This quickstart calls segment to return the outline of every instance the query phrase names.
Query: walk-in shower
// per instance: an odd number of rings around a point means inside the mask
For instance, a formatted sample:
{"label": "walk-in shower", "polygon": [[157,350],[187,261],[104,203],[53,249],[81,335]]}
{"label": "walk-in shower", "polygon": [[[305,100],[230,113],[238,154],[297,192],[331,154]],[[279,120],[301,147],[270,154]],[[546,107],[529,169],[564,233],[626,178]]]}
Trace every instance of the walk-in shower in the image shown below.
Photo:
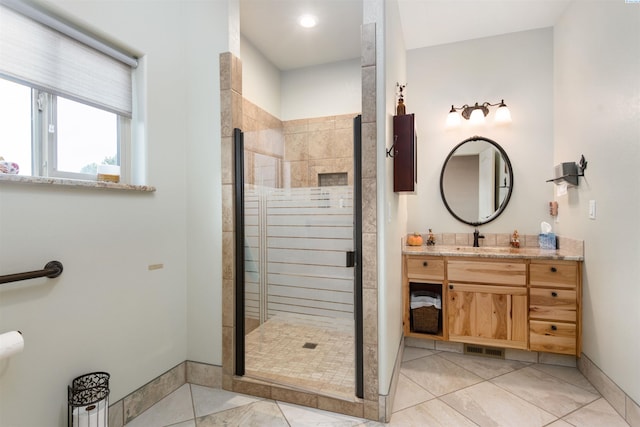
{"label": "walk-in shower", "polygon": [[243,133],[237,129],[234,136],[236,163],[236,374],[315,393],[346,399],[362,396],[362,320],[360,173],[360,160],[359,118],[337,116],[285,122],[280,129],[259,129]]}

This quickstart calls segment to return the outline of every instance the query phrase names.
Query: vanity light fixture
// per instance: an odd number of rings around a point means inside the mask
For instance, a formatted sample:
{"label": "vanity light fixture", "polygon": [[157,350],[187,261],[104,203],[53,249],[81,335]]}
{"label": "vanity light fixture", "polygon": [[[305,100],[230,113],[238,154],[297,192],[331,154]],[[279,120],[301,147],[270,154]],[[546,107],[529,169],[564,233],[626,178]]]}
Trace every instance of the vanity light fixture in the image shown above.
{"label": "vanity light fixture", "polygon": [[[466,104],[461,107],[456,107],[452,105],[446,120],[446,126],[449,128],[460,126],[461,122],[460,115],[474,124],[480,124],[484,123],[485,119],[489,112],[489,107],[497,106],[498,107],[495,114],[494,121],[497,123],[509,123],[512,121],[509,109],[502,99],[501,102],[492,104],[488,102],[485,102],[481,104],[476,103],[471,106]],[[461,114],[457,112],[461,110]]]}

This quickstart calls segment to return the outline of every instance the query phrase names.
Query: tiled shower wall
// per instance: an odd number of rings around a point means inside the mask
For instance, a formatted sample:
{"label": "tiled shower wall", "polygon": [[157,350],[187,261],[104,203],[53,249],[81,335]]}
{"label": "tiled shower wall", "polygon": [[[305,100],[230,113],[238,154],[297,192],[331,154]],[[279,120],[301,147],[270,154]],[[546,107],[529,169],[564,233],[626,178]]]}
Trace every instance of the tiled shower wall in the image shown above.
{"label": "tiled shower wall", "polygon": [[246,170],[245,171],[245,183],[281,188],[318,187],[318,175],[328,173],[347,173],[348,185],[353,185],[353,120],[357,113],[341,115],[285,121],[281,121],[243,97],[242,102],[242,123],[238,125],[244,132]]}
{"label": "tiled shower wall", "polygon": [[242,124],[233,125],[242,129],[244,133],[245,157],[245,183],[277,188],[282,188],[282,166],[285,150],[282,121],[243,98],[242,103]]}
{"label": "tiled shower wall", "polygon": [[355,114],[295,120],[283,122],[285,143],[284,188],[305,187],[315,187],[319,185],[318,180],[318,174],[346,172],[348,185],[353,185],[353,120],[356,115]]}

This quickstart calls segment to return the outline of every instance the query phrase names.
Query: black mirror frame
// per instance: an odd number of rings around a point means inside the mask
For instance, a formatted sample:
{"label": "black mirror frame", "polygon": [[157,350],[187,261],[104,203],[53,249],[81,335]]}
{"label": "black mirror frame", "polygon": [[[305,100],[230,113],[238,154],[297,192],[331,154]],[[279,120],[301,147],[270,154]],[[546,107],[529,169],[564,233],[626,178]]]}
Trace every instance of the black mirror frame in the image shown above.
{"label": "black mirror frame", "polygon": [[[513,172],[511,162],[504,149],[496,142],[485,137],[477,136],[473,136],[461,142],[453,148],[445,160],[441,170],[440,179],[440,191],[442,200],[446,208],[453,217],[462,222],[468,225],[477,226],[489,223],[498,217],[505,209],[510,199],[513,190],[514,182]],[[445,169],[449,160],[454,154],[458,148],[468,142],[479,140],[485,141],[491,144],[499,151],[503,158],[507,167],[510,180],[509,190],[499,208],[490,217],[483,221],[468,221],[459,217],[452,209],[447,202],[444,192],[444,184],[443,182]]]}

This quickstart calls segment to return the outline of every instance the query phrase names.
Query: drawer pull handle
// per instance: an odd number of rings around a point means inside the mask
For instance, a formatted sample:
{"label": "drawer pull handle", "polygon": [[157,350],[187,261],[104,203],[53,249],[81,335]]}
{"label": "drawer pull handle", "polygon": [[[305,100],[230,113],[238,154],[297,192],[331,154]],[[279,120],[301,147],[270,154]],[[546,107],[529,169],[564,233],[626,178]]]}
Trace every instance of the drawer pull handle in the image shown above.
{"label": "drawer pull handle", "polygon": [[553,297],[557,297],[558,296],[557,292],[552,292],[551,295]]}
{"label": "drawer pull handle", "polygon": [[557,272],[557,268],[556,267],[552,267],[551,266],[550,271],[554,273]]}
{"label": "drawer pull handle", "polygon": [[557,326],[555,325],[551,325],[551,330],[553,331],[557,331]]}
{"label": "drawer pull handle", "polygon": [[424,267],[427,267],[428,266],[428,262],[426,261],[424,261],[423,264]]}

